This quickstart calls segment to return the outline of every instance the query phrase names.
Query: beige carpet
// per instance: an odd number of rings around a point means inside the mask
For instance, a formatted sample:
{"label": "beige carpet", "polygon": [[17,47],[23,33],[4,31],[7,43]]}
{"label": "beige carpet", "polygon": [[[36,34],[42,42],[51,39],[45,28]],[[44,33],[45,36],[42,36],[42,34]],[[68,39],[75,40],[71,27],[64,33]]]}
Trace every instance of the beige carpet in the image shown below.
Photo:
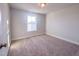
{"label": "beige carpet", "polygon": [[10,50],[8,55],[11,56],[72,56],[79,55],[79,46],[68,42],[64,41],[60,39],[57,39],[57,38],[46,35],[42,35],[34,37],[31,38],[18,40],[13,42],[11,45]]}

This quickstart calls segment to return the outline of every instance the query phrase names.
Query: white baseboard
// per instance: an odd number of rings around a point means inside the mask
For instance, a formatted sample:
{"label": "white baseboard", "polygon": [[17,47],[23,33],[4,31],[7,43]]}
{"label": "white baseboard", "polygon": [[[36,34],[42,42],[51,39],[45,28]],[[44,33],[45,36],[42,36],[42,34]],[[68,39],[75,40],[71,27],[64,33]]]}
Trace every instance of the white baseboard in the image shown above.
{"label": "white baseboard", "polygon": [[79,45],[79,42],[76,42],[65,38],[55,35],[48,33],[45,34],[58,38],[62,40],[64,40],[71,43],[78,45]]}
{"label": "white baseboard", "polygon": [[23,36],[15,38],[12,38],[12,40],[19,40],[24,38],[28,38],[36,36],[42,35],[44,34],[35,34],[37,35],[27,36]]}
{"label": "white baseboard", "polygon": [[26,36],[20,36],[22,37],[12,38],[12,40],[18,40],[24,38],[26,38]]}

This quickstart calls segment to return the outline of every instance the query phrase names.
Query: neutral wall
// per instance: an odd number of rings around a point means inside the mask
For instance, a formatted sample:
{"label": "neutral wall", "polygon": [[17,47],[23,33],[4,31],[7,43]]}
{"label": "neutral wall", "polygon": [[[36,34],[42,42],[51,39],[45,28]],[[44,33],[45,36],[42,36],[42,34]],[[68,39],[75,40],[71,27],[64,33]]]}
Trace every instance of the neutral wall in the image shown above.
{"label": "neutral wall", "polygon": [[79,5],[76,5],[72,6],[68,8],[61,10],[60,10],[56,12],[52,12],[47,14],[46,23],[46,33],[52,36],[55,36],[63,39],[68,41],[72,41],[71,42],[79,44]]}
{"label": "neutral wall", "polygon": [[9,8],[8,4],[4,3],[0,3],[0,8],[1,16],[0,29],[0,45],[1,43],[4,44],[6,43],[7,45],[7,47],[0,49],[0,55],[7,55],[9,47],[8,43],[10,43],[8,37],[9,33],[7,32],[8,30],[7,19],[9,21],[10,20],[9,17]]}
{"label": "neutral wall", "polygon": [[[11,8],[10,13],[11,11],[11,29],[12,39],[14,40],[18,39],[25,38],[37,35],[44,34],[45,32],[45,15],[43,14],[34,13],[30,12],[17,9]],[[27,23],[26,25],[27,21],[26,23],[27,19],[27,15],[33,15],[37,17],[37,31],[33,32],[27,32]]]}

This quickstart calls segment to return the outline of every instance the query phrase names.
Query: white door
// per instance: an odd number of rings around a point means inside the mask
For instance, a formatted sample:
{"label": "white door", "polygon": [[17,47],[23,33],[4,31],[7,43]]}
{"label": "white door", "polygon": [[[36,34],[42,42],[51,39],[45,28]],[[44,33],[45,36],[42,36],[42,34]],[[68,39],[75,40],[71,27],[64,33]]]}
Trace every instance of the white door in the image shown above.
{"label": "white door", "polygon": [[[9,13],[8,6],[8,5],[4,3],[0,3],[0,46],[2,43],[3,47],[1,48],[0,49],[0,56],[6,56],[8,54],[9,46],[9,32],[8,23],[9,19],[9,15],[8,11]],[[6,43],[6,47],[4,46]]]}

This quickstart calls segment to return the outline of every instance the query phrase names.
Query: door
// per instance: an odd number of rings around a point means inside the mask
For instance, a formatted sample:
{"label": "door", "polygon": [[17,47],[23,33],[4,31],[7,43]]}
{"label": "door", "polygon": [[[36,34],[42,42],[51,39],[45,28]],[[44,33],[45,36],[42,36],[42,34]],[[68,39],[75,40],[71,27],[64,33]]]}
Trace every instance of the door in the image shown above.
{"label": "door", "polygon": [[0,3],[0,56],[6,56],[8,54],[9,46],[9,42],[10,44],[9,39],[9,13],[8,4],[4,3]]}

